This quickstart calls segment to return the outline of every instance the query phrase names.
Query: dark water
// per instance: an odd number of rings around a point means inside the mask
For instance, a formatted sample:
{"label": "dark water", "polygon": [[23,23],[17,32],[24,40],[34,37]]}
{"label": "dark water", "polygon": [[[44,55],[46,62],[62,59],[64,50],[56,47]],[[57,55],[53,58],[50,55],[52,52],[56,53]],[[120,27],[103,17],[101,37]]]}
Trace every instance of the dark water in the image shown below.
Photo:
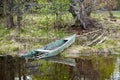
{"label": "dark water", "polygon": [[35,61],[31,60],[27,61],[27,63],[24,59],[17,57],[5,56],[6,57],[1,56],[3,57],[0,56],[0,80],[120,80],[120,70],[119,72],[120,64],[120,58],[118,57],[95,57],[93,58],[89,57],[75,58],[77,59],[69,58],[64,58],[56,57],[45,59]]}

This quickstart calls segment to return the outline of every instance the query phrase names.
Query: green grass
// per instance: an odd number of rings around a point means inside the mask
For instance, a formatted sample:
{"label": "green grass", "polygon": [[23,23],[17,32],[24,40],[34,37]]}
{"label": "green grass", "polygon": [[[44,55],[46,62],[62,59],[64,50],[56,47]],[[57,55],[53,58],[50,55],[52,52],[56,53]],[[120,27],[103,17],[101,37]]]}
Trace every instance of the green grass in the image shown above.
{"label": "green grass", "polygon": [[113,12],[113,15],[117,17],[117,19],[120,19],[120,12]]}
{"label": "green grass", "polygon": [[[109,17],[109,13],[106,11],[102,11],[104,12],[100,12],[92,13],[92,17],[98,18],[99,19],[104,18],[108,18]],[[118,11],[119,12],[115,11],[117,12],[112,12],[114,16],[118,19],[120,19],[120,12]]]}
{"label": "green grass", "polygon": [[16,53],[17,55],[17,51],[19,52],[23,52],[30,51],[30,50],[42,47],[43,45],[49,42],[52,42],[50,41],[48,40],[54,38],[56,39],[59,39],[65,36],[70,35],[66,33],[65,33],[61,30],[54,30],[53,26],[56,20],[59,21],[65,25],[70,23],[70,21],[72,17],[67,17],[70,15],[68,14],[65,18],[65,15],[62,15],[60,21],[58,17],[57,19],[55,15],[35,15],[29,14],[27,15],[22,15],[24,16],[22,22],[22,31],[20,34],[17,29],[9,29],[5,28],[5,24],[2,24],[0,27],[0,33],[1,31],[0,38],[0,54],[12,54]]}
{"label": "green grass", "polygon": [[[55,28],[54,30],[55,23],[61,23],[58,26],[58,27],[63,26],[70,26],[72,23],[73,18],[71,14],[69,13],[65,13],[62,15],[58,16],[50,14],[48,15],[40,14],[42,15],[36,14],[25,14],[23,15],[22,26],[22,32],[20,33],[16,30],[18,29],[7,29],[5,28],[5,24],[0,24],[0,53],[7,53],[11,54],[17,51],[28,51],[33,49],[38,48],[49,42],[51,42],[50,39],[54,38],[55,40],[72,34],[65,33],[62,29],[56,30]],[[84,51],[88,49],[88,50],[92,49],[91,50],[107,48],[111,48],[108,46],[114,47],[115,43],[114,45],[115,41],[113,40],[109,40],[102,44],[91,47],[86,47],[82,48],[83,50]],[[109,16],[107,12],[100,13],[92,14],[92,17],[94,17],[100,20],[100,18],[107,18]],[[118,18],[120,18],[120,16],[119,12],[114,12],[114,15]],[[119,51],[118,49],[115,50]],[[16,21],[16,16],[15,19]]]}

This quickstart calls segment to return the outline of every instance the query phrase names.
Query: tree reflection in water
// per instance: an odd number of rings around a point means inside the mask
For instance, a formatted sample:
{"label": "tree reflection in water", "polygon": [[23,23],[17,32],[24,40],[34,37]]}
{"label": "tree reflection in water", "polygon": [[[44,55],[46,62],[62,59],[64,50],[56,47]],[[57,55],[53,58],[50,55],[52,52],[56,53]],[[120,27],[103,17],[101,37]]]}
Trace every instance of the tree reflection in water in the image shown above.
{"label": "tree reflection in water", "polygon": [[108,57],[104,57],[100,58],[88,59],[75,59],[76,63],[76,71],[75,75],[74,72],[70,80],[106,80],[104,79],[109,80],[110,76],[113,72],[114,68],[114,64],[115,58],[111,57],[106,58]]}
{"label": "tree reflection in water", "polygon": [[96,70],[95,69],[93,65],[92,60],[89,60],[85,59],[87,60],[79,59],[75,59],[76,63],[76,74],[73,75],[70,80],[99,80],[99,72]]}
{"label": "tree reflection in water", "polygon": [[79,59],[74,59],[76,63],[76,66],[72,66],[65,63],[66,64],[63,64],[51,62],[48,59],[47,61],[43,60],[44,61],[40,60],[41,65],[42,64],[39,69],[42,73],[43,74],[38,74],[34,75],[33,73],[33,79],[40,80],[102,80],[109,79],[111,74],[112,73],[113,73],[114,68],[114,64],[115,58],[111,57],[110,58],[108,57],[109,58],[105,57],[101,57],[99,58],[87,59],[83,59],[77,58]]}
{"label": "tree reflection in water", "polygon": [[[115,68],[114,65],[114,61],[115,63],[116,58],[110,57],[111,58],[107,57],[93,58],[80,58],[72,59],[72,60],[67,58],[67,60],[61,59],[55,60],[55,62],[52,58],[52,62],[49,60],[43,60],[45,59],[34,61],[30,61],[26,63],[24,59],[18,57],[6,56],[0,56],[0,80],[26,80],[27,76],[30,75],[29,80],[62,80],[105,80],[105,79],[109,80]],[[75,64],[74,62],[75,60]]]}
{"label": "tree reflection in water", "polygon": [[[76,69],[76,73],[71,79],[71,80],[76,80],[77,77],[77,80],[99,80],[99,72],[96,70],[95,69],[93,65],[92,60],[90,60],[84,59],[86,60],[80,59],[76,59],[76,64],[77,62]],[[75,78],[76,79],[74,79],[74,78]]]}
{"label": "tree reflection in water", "polygon": [[[18,80],[26,80],[25,72],[25,68],[24,65],[25,67],[24,63],[24,59],[23,59],[19,57],[13,57],[9,55],[5,56],[0,56],[0,80],[15,80],[16,77]],[[21,77],[22,76],[24,77]]]}

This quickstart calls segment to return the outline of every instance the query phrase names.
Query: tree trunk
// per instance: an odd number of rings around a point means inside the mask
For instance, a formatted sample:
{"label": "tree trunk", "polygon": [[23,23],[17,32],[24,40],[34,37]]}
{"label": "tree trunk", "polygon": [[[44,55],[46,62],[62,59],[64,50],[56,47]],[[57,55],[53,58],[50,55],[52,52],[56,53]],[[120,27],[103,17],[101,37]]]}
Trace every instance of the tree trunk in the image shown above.
{"label": "tree trunk", "polygon": [[3,12],[4,8],[3,5],[4,7],[3,0],[0,0],[0,17],[3,16],[4,13]]}
{"label": "tree trunk", "polygon": [[112,10],[108,10],[109,14],[109,17],[112,18],[113,16]]}
{"label": "tree trunk", "polygon": [[13,0],[8,0],[8,9],[9,7],[7,15],[8,17],[7,24],[7,28],[14,28],[13,13],[13,9],[12,11],[13,7]]}
{"label": "tree trunk", "polygon": [[[83,0],[71,0],[70,8],[69,12],[71,13],[75,20],[75,26],[79,26],[83,29],[87,29],[89,27],[96,27],[96,24],[93,22],[98,22],[96,21],[90,17],[91,11],[92,13],[93,5],[94,3],[91,1],[87,2],[87,3]],[[86,6],[84,5],[87,4]]]}
{"label": "tree trunk", "polygon": [[[70,7],[69,13],[70,12],[72,14],[75,19],[75,25],[78,25],[76,26],[80,25],[82,25],[80,26],[84,29],[86,29],[86,24],[84,20],[85,20],[85,13],[83,9],[83,4],[84,0],[79,1],[81,0],[74,2],[76,1],[73,1],[71,2]],[[75,7],[78,2],[79,4],[79,9],[76,9]]]}
{"label": "tree trunk", "polygon": [[21,31],[21,20],[22,18],[21,13],[22,15],[20,8],[20,0],[18,0],[18,8],[17,19],[18,31],[22,32]]}

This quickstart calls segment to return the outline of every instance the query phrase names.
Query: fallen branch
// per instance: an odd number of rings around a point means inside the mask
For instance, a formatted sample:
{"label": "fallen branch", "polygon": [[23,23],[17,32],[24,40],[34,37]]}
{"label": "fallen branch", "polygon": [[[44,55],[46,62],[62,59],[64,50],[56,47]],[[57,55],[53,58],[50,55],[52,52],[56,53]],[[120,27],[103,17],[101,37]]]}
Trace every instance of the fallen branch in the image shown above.
{"label": "fallen branch", "polygon": [[106,36],[96,44],[100,44],[104,42],[107,38]]}
{"label": "fallen branch", "polygon": [[104,34],[103,32],[101,35],[96,38],[96,39],[91,42],[86,45],[89,46],[90,46],[98,41]]}
{"label": "fallen branch", "polygon": [[90,38],[93,39],[96,37],[97,37],[98,34],[95,34],[95,35]]}

